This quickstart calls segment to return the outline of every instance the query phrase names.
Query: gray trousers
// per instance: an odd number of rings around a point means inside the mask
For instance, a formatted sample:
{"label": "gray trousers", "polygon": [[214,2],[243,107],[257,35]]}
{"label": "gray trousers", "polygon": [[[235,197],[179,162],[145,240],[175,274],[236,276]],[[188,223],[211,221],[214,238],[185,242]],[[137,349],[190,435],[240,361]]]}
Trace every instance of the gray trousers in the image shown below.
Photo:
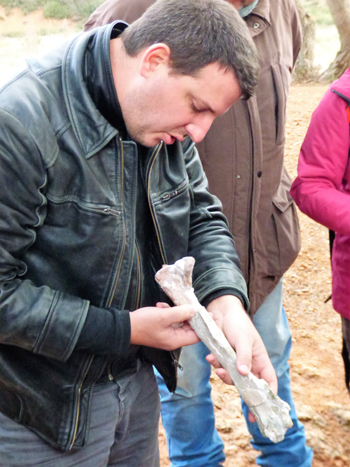
{"label": "gray trousers", "polygon": [[158,428],[160,405],[159,394],[152,366],[139,362],[136,373],[120,378],[117,383],[113,382],[96,385],[93,393],[91,418],[88,443],[85,448],[68,452],[62,452],[52,447],[34,433],[0,413],[0,467],[104,467],[108,466],[129,467],[159,467]]}

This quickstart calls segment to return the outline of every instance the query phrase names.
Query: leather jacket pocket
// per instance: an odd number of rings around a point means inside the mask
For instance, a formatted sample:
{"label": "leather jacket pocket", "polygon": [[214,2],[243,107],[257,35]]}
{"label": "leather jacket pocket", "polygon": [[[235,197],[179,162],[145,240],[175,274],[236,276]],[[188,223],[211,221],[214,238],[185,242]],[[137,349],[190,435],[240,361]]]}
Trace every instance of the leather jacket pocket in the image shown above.
{"label": "leather jacket pocket", "polygon": [[183,234],[190,231],[190,213],[189,208],[191,195],[188,180],[186,179],[171,190],[162,193],[152,199],[152,205],[159,241],[167,264],[172,264],[178,259],[186,255],[188,251],[188,235]]}
{"label": "leather jacket pocket", "polygon": [[0,412],[12,419],[18,422],[20,422],[22,418],[22,404],[21,400],[15,393],[10,390],[4,385],[0,382]]}

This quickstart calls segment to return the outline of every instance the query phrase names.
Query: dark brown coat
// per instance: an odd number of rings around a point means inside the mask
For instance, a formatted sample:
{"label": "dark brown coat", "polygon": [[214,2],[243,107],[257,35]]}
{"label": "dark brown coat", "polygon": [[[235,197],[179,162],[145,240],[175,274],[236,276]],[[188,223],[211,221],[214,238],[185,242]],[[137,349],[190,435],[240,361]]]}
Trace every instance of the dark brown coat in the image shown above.
{"label": "dark brown coat", "polygon": [[[218,196],[223,204],[224,212],[228,219],[240,258],[242,271],[247,282],[251,304],[250,313],[254,314],[296,258],[300,248],[300,234],[296,209],[289,192],[291,180],[284,166],[284,156],[286,105],[292,72],[301,44],[301,28],[294,0],[259,0],[258,4],[250,15],[245,19],[260,55],[260,75],[256,95],[246,101],[240,100],[224,115],[216,119],[203,142],[197,145],[205,171],[209,180],[210,191]],[[88,29],[119,19],[131,22],[137,19],[154,0],[108,0],[93,13],[84,27]]]}

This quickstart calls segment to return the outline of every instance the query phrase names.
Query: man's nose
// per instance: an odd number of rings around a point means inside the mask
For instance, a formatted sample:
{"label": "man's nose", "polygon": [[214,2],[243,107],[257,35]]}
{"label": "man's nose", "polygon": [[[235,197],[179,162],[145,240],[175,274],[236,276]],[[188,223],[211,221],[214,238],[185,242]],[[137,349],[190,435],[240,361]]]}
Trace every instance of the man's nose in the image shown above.
{"label": "man's nose", "polygon": [[198,116],[196,120],[190,123],[185,126],[187,135],[196,143],[198,143],[203,140],[203,139],[209,130],[212,123],[215,117],[210,115],[202,115]]}

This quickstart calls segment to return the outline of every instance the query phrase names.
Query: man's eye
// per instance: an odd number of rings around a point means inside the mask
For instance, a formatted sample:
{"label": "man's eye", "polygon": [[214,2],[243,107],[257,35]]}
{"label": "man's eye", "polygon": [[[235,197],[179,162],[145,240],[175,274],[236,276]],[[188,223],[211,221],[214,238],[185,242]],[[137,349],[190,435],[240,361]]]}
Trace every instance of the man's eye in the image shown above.
{"label": "man's eye", "polygon": [[202,112],[200,109],[199,110],[193,102],[192,104],[192,108],[194,112],[198,113]]}

